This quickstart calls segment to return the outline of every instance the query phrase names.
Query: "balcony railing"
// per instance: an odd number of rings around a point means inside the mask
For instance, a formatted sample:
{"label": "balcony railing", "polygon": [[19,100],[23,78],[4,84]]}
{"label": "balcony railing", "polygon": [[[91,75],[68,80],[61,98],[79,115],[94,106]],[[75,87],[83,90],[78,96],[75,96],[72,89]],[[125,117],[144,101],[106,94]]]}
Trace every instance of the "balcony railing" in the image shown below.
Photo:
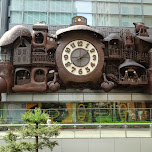
{"label": "balcony railing", "polygon": [[50,64],[55,64],[54,61],[55,63],[54,59],[50,58],[52,57],[50,56],[49,55],[45,53],[44,54],[40,53],[42,54],[34,52],[32,54],[32,63],[36,64],[37,63]]}
{"label": "balcony railing", "polygon": [[[130,137],[139,138],[143,137],[144,138],[152,138],[152,123],[91,123],[87,124],[51,124],[48,126],[59,125],[60,127],[59,133],[60,132],[59,136],[55,137],[55,136],[51,138],[106,138],[116,138],[114,137],[125,138]],[[12,130],[16,132],[17,132],[22,128],[26,127],[29,124],[0,124],[0,137],[5,135],[6,134],[8,130]],[[44,126],[46,126],[48,124],[40,124]]]}
{"label": "balcony railing", "polygon": [[121,78],[119,81],[119,84],[124,84],[137,85],[144,85],[148,84],[148,82],[147,75],[142,75],[138,78],[131,78],[125,79]]}
{"label": "balcony railing", "polygon": [[120,49],[109,49],[109,58],[117,59],[121,59],[122,57],[122,50]]}

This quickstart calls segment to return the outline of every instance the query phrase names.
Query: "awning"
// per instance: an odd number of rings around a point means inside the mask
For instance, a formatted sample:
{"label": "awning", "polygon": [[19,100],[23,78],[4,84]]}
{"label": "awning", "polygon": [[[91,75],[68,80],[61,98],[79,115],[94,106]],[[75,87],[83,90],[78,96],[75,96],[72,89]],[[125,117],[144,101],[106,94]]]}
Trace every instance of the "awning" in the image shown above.
{"label": "awning", "polygon": [[126,59],[124,63],[123,63],[118,67],[120,71],[121,68],[132,66],[140,67],[141,68],[146,69],[144,66],[130,59]]}

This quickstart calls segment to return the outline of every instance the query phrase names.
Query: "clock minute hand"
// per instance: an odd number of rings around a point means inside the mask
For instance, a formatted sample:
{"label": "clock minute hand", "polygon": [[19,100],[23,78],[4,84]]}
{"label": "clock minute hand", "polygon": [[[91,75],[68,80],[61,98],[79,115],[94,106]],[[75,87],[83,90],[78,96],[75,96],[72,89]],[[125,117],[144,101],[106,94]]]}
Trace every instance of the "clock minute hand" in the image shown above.
{"label": "clock minute hand", "polygon": [[80,59],[85,56],[88,52],[90,50],[86,50],[83,54],[76,58],[76,61]]}

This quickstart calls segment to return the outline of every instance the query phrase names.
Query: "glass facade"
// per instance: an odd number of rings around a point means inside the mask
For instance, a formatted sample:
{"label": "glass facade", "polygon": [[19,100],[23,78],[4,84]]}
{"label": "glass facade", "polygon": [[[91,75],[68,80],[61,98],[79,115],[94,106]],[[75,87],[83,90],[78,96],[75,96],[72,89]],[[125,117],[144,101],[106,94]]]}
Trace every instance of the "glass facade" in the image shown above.
{"label": "glass facade", "polygon": [[71,102],[65,103],[57,103],[53,102],[45,103],[6,103],[4,107],[6,108],[4,110],[0,109],[0,115],[3,120],[8,123],[20,123],[24,122],[21,119],[21,115],[26,112],[26,111],[35,109],[36,107],[40,107],[43,111],[49,114],[49,115],[52,119],[52,121],[60,123],[83,123],[97,123],[110,122],[108,123],[117,122],[147,122],[152,121],[152,102],[118,102],[114,101],[116,102],[98,102],[78,103],[80,102],[74,103],[69,103]]}
{"label": "glass facade", "polygon": [[44,21],[48,24],[53,25],[67,25],[71,24],[71,18],[74,16],[83,16],[87,18],[88,20],[88,25],[95,26],[113,26],[120,27],[118,26],[127,27],[133,27],[133,22],[145,22],[146,26],[152,27],[152,22],[150,18],[152,17],[152,10],[151,12],[152,5],[152,1],[150,0],[11,0],[10,5],[10,23],[13,24],[34,24],[40,21]]}

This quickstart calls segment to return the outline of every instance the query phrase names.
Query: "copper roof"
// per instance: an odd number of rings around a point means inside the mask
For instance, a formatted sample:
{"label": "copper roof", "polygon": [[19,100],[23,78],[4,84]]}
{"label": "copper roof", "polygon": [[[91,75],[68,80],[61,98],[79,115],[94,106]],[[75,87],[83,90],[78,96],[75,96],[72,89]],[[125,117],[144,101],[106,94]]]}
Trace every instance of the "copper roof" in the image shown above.
{"label": "copper roof", "polygon": [[6,32],[4,34],[1,38],[0,41],[0,46],[5,46],[10,44],[14,42],[17,38],[22,36],[31,37],[31,34],[29,30],[25,26],[21,25],[16,25],[18,26],[14,26],[13,28]]}
{"label": "copper roof", "polygon": [[118,67],[120,71],[121,67],[122,68],[129,66],[133,66],[140,67],[145,69],[146,68],[142,65],[130,59],[126,59],[124,63],[123,63]]}
{"label": "copper roof", "polygon": [[46,23],[42,21],[43,22],[37,22],[39,23],[35,24],[32,26],[33,30],[47,30],[48,32],[48,25],[44,24]]}
{"label": "copper roof", "polygon": [[81,30],[91,31],[101,36],[103,37],[101,38],[104,38],[102,33],[101,32],[90,27],[85,25],[73,25],[75,26],[71,26],[67,28],[57,30],[56,32],[56,36],[57,38],[60,34],[65,33],[70,31]]}
{"label": "copper roof", "polygon": [[152,43],[152,37],[147,37],[141,36],[137,36],[138,38],[147,42]]}
{"label": "copper roof", "polygon": [[112,33],[105,38],[104,39],[105,41],[109,41],[115,39],[116,39],[120,40],[120,36],[116,35],[118,34]]}

